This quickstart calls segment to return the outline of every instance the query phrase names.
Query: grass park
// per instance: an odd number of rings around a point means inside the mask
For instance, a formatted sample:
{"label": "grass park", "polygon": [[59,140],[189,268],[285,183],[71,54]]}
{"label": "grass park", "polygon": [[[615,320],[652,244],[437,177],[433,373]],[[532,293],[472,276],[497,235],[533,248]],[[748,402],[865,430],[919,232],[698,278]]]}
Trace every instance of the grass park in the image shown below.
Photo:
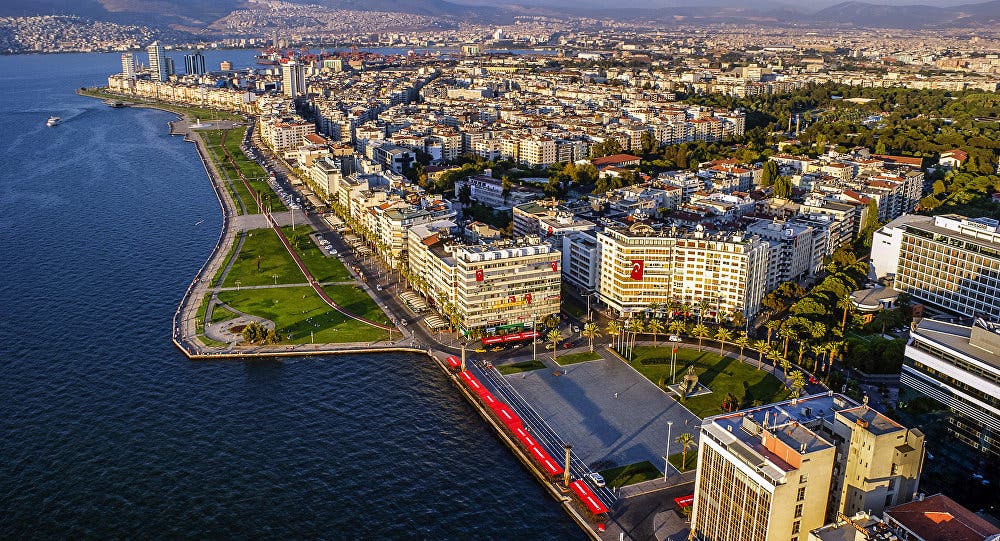
{"label": "grass park", "polygon": [[497,370],[503,375],[507,375],[530,371],[545,368],[545,366],[541,361],[534,360],[525,361],[516,363],[497,366]]}
{"label": "grass park", "polygon": [[[689,366],[693,366],[699,382],[711,389],[712,393],[686,398],[682,402],[685,407],[701,418],[723,413],[722,403],[727,394],[732,394],[743,408],[756,403],[770,403],[783,400],[790,396],[790,390],[780,381],[768,372],[757,370],[755,366],[732,358],[688,348],[678,348],[676,363],[676,382],[681,382]],[[671,347],[635,347],[633,358],[628,363],[652,382],[663,388],[671,383]]]}
{"label": "grass park", "polygon": [[654,479],[661,478],[663,475],[654,465],[647,461],[637,463],[608,469],[599,472],[608,486],[616,488]]}
{"label": "grass park", "polygon": [[193,106],[188,106],[164,102],[141,97],[111,93],[99,88],[82,88],[79,93],[83,95],[96,98],[137,104],[154,106],[159,109],[166,110],[180,114],[192,120],[196,118],[204,120],[224,120],[241,121],[246,120],[241,116],[234,113],[212,109]]}
{"label": "grass park", "polygon": [[[272,211],[278,212],[287,210],[283,203],[272,190],[266,179],[267,175],[264,169],[257,163],[245,156],[240,146],[246,127],[228,130],[225,143],[226,148],[234,158],[235,163],[257,193],[261,194],[262,200],[265,204],[270,204]],[[222,130],[203,130],[198,132],[203,139],[217,166],[220,170],[232,183],[231,190],[245,205],[247,213],[257,213],[258,211],[251,195],[240,179],[237,170],[225,158],[225,153],[222,148]]]}
{"label": "grass park", "polygon": [[[305,284],[306,280],[279,238],[271,229],[259,229],[249,231],[241,249],[235,256],[233,265],[222,286],[227,288],[236,287],[238,281],[240,287],[285,284]],[[344,282],[353,280],[345,266],[335,257],[327,257],[312,240],[309,235],[313,232],[310,226],[299,225],[294,230],[289,226],[282,227],[282,231],[315,279],[320,282]]]}

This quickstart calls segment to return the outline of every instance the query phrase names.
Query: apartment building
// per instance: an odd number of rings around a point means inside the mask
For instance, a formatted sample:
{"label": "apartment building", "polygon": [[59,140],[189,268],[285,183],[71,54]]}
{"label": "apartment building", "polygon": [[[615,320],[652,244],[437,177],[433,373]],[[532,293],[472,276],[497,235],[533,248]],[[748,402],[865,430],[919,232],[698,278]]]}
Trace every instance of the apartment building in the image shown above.
{"label": "apartment building", "polygon": [[1000,222],[986,218],[968,219],[962,216],[950,214],[933,217],[902,217],[879,229],[873,239],[872,263],[881,276],[891,274],[895,276],[894,289],[908,293],[916,299],[965,316],[985,316],[993,320],[1000,320]]}
{"label": "apartment building", "polygon": [[752,408],[705,419],[701,426],[692,523],[692,537],[705,541],[805,541],[809,531],[819,528],[832,518],[841,515],[854,515],[858,508],[879,513],[886,507],[911,500],[916,490],[923,462],[923,436],[918,430],[908,430],[881,414],[844,396],[831,392]]}
{"label": "apartment building", "polygon": [[533,322],[560,311],[561,287],[561,254],[536,236],[490,244],[471,245],[459,242],[439,231],[408,244],[411,250],[408,256],[412,269],[421,269],[426,284],[422,288],[440,308],[449,307],[457,317],[460,329],[465,335],[474,329],[485,335],[503,334],[532,328]]}
{"label": "apartment building", "polygon": [[626,229],[610,227],[596,234],[600,247],[601,259],[598,289],[602,302],[622,315],[647,309],[651,302],[664,303],[671,299],[690,304],[706,300],[712,304],[711,313],[739,311],[747,317],[757,313],[766,290],[768,257],[768,247],[759,237],[738,233],[709,234],[697,228],[693,231],[658,231],[645,224],[637,223]]}
{"label": "apartment building", "polygon": [[529,191],[522,189],[512,189],[505,195],[501,180],[492,178],[490,170],[486,170],[483,174],[471,176],[465,179],[455,181],[455,191],[456,197],[460,197],[462,188],[469,187],[471,199],[481,204],[495,209],[504,210],[510,209],[514,206],[520,205],[538,197],[538,193],[534,191]]}
{"label": "apartment building", "polygon": [[295,149],[304,143],[305,136],[315,133],[315,125],[300,118],[289,118],[261,117],[258,123],[261,138],[265,144],[277,152]]}
{"label": "apartment building", "polygon": [[903,386],[947,406],[951,411],[948,421],[949,432],[957,439],[993,460],[1000,460],[1000,325],[979,318],[970,326],[923,318],[912,331],[906,348],[900,381]]}
{"label": "apartment building", "polygon": [[823,254],[814,252],[813,229],[800,223],[761,219],[749,226],[747,232],[758,236],[769,245],[767,281],[766,291],[774,290],[783,282],[800,280],[822,268]]}

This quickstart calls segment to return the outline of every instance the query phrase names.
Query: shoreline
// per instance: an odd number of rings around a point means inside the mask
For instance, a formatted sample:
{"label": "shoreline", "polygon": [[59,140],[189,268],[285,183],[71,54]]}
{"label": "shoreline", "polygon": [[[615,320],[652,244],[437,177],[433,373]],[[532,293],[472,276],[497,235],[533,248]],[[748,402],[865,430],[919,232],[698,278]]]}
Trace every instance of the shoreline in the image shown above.
{"label": "shoreline", "polygon": [[[311,344],[276,346],[258,346],[244,351],[225,350],[201,344],[196,331],[196,313],[211,284],[205,281],[205,275],[223,265],[236,238],[232,217],[235,213],[235,202],[223,182],[221,176],[208,156],[208,150],[202,138],[191,132],[176,131],[174,123],[181,120],[190,120],[185,114],[149,103],[128,105],[171,112],[178,118],[168,123],[171,135],[183,135],[185,141],[194,143],[204,168],[218,200],[223,216],[223,226],[218,239],[209,257],[198,271],[185,292],[175,312],[171,342],[190,360],[249,360],[266,358],[340,355],[348,354],[401,353],[423,354],[434,362],[466,401],[493,430],[499,439],[564,511],[590,539],[599,540],[601,536],[596,529],[574,506],[573,498],[566,493],[560,492],[558,481],[552,481],[505,431],[499,419],[470,393],[444,360],[449,354],[445,352],[388,343],[382,346],[351,344]],[[96,99],[104,99],[96,96],[88,96],[77,90],[77,94]],[[209,352],[198,351],[203,348]]]}

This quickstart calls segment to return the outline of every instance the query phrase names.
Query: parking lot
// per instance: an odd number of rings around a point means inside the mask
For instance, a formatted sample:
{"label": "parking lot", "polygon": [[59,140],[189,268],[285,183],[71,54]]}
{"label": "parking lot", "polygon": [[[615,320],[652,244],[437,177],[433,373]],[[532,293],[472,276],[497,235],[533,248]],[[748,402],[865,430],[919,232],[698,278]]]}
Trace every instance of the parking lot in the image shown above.
{"label": "parking lot", "polygon": [[[662,471],[664,451],[667,440],[668,421],[673,421],[671,440],[685,432],[697,437],[700,420],[627,365],[617,360],[599,360],[570,365],[563,368],[565,375],[554,375],[553,370],[542,369],[505,376],[511,385],[529,402],[546,423],[563,439],[573,445],[575,453],[595,471],[649,460]],[[678,453],[681,449],[679,444],[671,442],[670,453]]]}

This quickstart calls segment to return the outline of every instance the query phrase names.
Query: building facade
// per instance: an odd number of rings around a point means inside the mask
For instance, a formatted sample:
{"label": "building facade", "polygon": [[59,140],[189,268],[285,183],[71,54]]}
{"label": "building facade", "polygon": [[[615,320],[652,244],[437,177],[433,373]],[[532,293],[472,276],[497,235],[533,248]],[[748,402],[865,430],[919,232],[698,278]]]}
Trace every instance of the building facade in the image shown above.
{"label": "building facade", "polygon": [[165,50],[158,41],[155,41],[147,47],[147,51],[149,58],[149,64],[151,75],[151,80],[159,82],[165,82],[168,78],[169,72]]}
{"label": "building facade", "polygon": [[949,432],[962,442],[994,460],[1000,460],[1000,326],[980,319],[971,326],[949,323],[926,318],[921,320],[911,333],[911,340],[906,346],[900,382],[905,387],[947,406],[952,411],[949,420]]}
{"label": "building facade", "polygon": [[296,98],[305,95],[306,91],[306,87],[304,75],[304,66],[294,61],[290,61],[282,65],[281,69],[282,77],[282,91],[284,95],[292,98]]}
{"label": "building facade", "polygon": [[710,314],[738,312],[749,317],[759,310],[767,282],[768,246],[757,237],[738,233],[709,234],[697,229],[691,232],[657,231],[644,224],[636,224],[628,228],[608,228],[597,234],[601,255],[599,284],[600,300],[618,313],[625,314],[646,310],[651,303],[665,304],[672,299],[692,306],[703,300],[710,301]]}

